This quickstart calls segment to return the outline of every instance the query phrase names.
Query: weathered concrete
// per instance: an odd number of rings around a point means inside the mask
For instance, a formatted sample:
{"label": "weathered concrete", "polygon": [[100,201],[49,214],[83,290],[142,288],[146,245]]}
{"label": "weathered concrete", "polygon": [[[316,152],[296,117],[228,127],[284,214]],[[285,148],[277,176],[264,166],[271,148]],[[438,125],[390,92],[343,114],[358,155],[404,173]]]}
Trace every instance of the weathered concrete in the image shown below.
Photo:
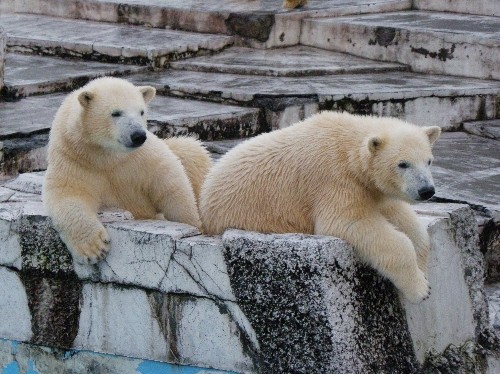
{"label": "weathered concrete", "polygon": [[154,373],[199,374],[237,374],[231,371],[231,372],[192,366],[176,365],[162,362],[132,358],[113,354],[105,354],[87,351],[73,350],[65,350],[19,342],[11,340],[0,339],[0,368],[4,374],[17,373],[40,374],[62,374],[85,373],[92,369],[92,373],[107,374],[150,374]]}
{"label": "weathered concrete", "polygon": [[287,11],[282,9],[280,0],[251,1],[243,0],[212,0],[200,2],[196,0],[179,1],[145,0],[75,0],[57,1],[57,6],[53,6],[54,0],[30,0],[21,2],[13,0],[3,0],[0,9],[6,11],[28,12],[63,17],[145,25],[154,27],[178,29],[208,33],[219,33],[236,36],[244,44],[260,47],[290,46],[298,44],[301,30],[301,20],[306,17],[319,17],[402,10],[411,8],[411,0],[347,0],[341,1],[333,0],[311,1],[308,7],[299,10]]}
{"label": "weathered concrete", "polygon": [[103,76],[123,76],[136,72],[145,71],[146,67],[140,66],[109,64],[90,61],[82,61],[74,59],[64,59],[52,57],[29,55],[25,55],[14,53],[6,54],[5,77],[6,95],[12,98],[24,97],[36,94],[45,94],[60,91],[68,91],[73,90],[82,86],[92,79]]}
{"label": "weathered concrete", "polygon": [[286,118],[295,121],[320,110],[343,110],[355,113],[395,116],[422,125],[436,124],[446,129],[456,128],[465,120],[500,118],[499,105],[500,84],[496,81],[492,81],[402,72],[396,72],[372,74],[348,74],[335,76],[287,77],[275,77],[179,71],[168,71],[155,73],[137,74],[129,79],[137,84],[147,84],[155,86],[160,93],[184,97],[194,97],[207,100],[262,107],[266,109],[266,116],[274,129],[291,124],[283,121],[283,115],[288,111]]}
{"label": "weathered concrete", "polygon": [[492,139],[500,140],[500,120],[491,120],[487,121],[479,121],[465,122],[463,125],[464,130],[469,133],[474,135],[478,135],[484,137]]}
{"label": "weathered concrete", "polygon": [[114,62],[138,64],[146,64],[156,67],[164,67],[169,61],[219,51],[234,43],[230,36],[201,34],[178,31],[155,29],[137,26],[109,24],[96,22],[72,20],[43,16],[37,16],[21,14],[8,14],[0,16],[0,22],[5,29],[8,37],[7,42],[8,50],[14,52],[27,52],[41,54],[77,57],[105,62]]}
{"label": "weathered concrete", "polygon": [[500,58],[500,18],[494,17],[411,11],[373,15],[305,20],[301,37],[301,44],[351,53],[355,55],[379,60],[400,62],[410,65],[414,71],[491,79],[500,79],[500,69],[498,65]]}
{"label": "weathered concrete", "polygon": [[[261,118],[259,109],[249,108],[205,102],[158,96],[150,104],[148,127],[153,133],[162,138],[180,135],[192,135],[203,140],[213,140],[249,137],[267,130],[267,125]],[[2,119],[0,126],[0,140],[4,143],[1,151],[0,170],[3,175],[14,175],[18,173],[41,170],[45,170],[47,166],[46,158],[48,135],[54,115],[64,98],[65,94],[54,94],[37,97],[30,97],[14,102],[0,102],[0,115]]]}
{"label": "weathered concrete", "polygon": [[488,299],[489,313],[489,320],[492,328],[500,335],[500,283],[490,284],[485,286],[485,291]]}
{"label": "weathered concrete", "polygon": [[171,67],[175,69],[206,72],[278,76],[297,76],[366,73],[372,73],[388,71],[403,71],[409,69],[405,66],[400,64],[377,62],[348,55],[304,46],[296,46],[287,48],[266,50],[238,47],[234,47],[213,56],[205,56],[171,63]]}
{"label": "weathered concrete", "polygon": [[5,66],[5,54],[6,36],[2,28],[0,26],[0,96],[2,96],[3,92],[2,92],[4,85],[4,74]]}
{"label": "weathered concrete", "polygon": [[414,9],[425,10],[452,12],[481,15],[492,16],[500,16],[500,3],[496,0],[484,0],[471,2],[467,0],[456,0],[452,1],[446,0],[414,0],[413,5]]}

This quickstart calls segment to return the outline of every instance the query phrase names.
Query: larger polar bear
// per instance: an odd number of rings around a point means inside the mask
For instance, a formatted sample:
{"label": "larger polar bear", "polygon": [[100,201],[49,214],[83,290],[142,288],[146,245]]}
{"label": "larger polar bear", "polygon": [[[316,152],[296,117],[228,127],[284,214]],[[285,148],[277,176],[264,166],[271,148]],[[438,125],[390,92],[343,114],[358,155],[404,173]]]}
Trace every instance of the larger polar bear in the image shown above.
{"label": "larger polar bear", "polygon": [[195,193],[199,193],[202,182],[211,165],[208,152],[193,138],[173,138],[163,141],[146,130],[146,117],[147,103],[155,97],[155,88],[147,86],[137,87],[123,79],[113,78],[99,78],[67,96],[56,114],[49,137],[48,167],[43,188],[43,199],[50,217],[63,240],[78,262],[95,262],[104,256],[109,248],[109,236],[96,215],[101,207],[118,207],[130,211],[135,218],[161,218],[201,227]]}
{"label": "larger polar bear", "polygon": [[432,160],[431,146],[441,133],[440,127],[418,127],[397,119],[356,116],[345,113],[323,112],[287,128],[258,136],[239,145],[223,156],[207,175],[200,198],[200,213],[206,234],[220,234],[228,227],[262,232],[283,233],[296,232],[341,237],[354,246],[358,256],[391,280],[411,302],[417,302],[428,296],[429,288],[425,273],[430,243],[426,229],[419,221],[408,202],[428,199],[435,193],[430,168]]}

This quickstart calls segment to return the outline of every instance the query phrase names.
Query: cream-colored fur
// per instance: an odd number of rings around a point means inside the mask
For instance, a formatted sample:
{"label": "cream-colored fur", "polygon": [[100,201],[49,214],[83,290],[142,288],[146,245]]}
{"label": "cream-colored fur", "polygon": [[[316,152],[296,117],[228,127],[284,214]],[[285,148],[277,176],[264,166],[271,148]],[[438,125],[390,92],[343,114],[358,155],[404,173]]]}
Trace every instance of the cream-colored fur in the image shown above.
{"label": "cream-colored fur", "polygon": [[[82,88],[68,95],[57,112],[50,133],[47,171],[43,191],[43,200],[54,225],[76,260],[80,262],[95,262],[104,256],[109,248],[109,236],[96,215],[101,207],[118,207],[130,211],[135,218],[149,219],[162,215],[168,220],[186,223],[197,227],[201,225],[194,192],[181,161],[185,164],[190,174],[194,175],[193,170],[201,170],[202,166],[190,167],[189,154],[195,154],[202,158],[206,155],[200,145],[190,139],[162,141],[146,129],[146,116],[147,104],[155,95],[155,89],[147,86],[137,87],[124,80],[115,78],[101,78],[91,82]],[[144,143],[136,147],[131,146],[131,135],[135,131],[147,136]],[[174,145],[179,157],[170,149],[169,144]],[[192,178],[197,186],[201,177]]]}
{"label": "cream-colored fur", "polygon": [[428,283],[425,277],[429,240],[427,232],[409,206],[419,188],[433,184],[429,170],[432,144],[440,134],[439,126],[419,128],[396,119],[356,116],[345,113],[323,112],[290,127],[258,136],[239,145],[225,155],[210,171],[202,188],[200,210],[205,233],[220,234],[229,227],[271,233],[285,233],[296,232],[341,237],[354,246],[359,257],[393,281],[409,300],[417,303],[428,294]]}
{"label": "cream-colored fur", "polygon": [[292,9],[302,7],[307,5],[308,1],[309,0],[284,0],[283,3],[283,8],[288,9]]}

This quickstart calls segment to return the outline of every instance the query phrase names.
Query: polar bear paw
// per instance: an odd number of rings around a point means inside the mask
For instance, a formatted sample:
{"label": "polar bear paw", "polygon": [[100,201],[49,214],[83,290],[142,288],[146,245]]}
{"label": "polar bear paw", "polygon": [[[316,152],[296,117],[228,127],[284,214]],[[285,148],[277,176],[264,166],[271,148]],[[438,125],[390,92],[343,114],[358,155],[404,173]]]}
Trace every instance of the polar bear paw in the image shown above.
{"label": "polar bear paw", "polygon": [[418,270],[417,275],[408,286],[402,289],[403,294],[408,301],[416,304],[427,299],[430,295],[431,287],[430,289],[429,283],[424,274],[421,270]]}
{"label": "polar bear paw", "polygon": [[109,250],[110,239],[108,234],[104,227],[102,227],[97,229],[89,235],[75,242],[75,244],[70,246],[75,261],[82,264],[95,264],[104,258],[107,254]]}

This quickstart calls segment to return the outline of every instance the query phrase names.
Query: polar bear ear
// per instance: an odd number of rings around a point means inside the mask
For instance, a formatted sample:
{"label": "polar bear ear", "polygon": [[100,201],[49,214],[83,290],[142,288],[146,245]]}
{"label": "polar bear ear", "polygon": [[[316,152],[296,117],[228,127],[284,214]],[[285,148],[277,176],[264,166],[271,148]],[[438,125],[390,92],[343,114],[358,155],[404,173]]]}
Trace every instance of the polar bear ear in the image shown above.
{"label": "polar bear ear", "polygon": [[381,149],[384,143],[383,139],[381,137],[377,136],[373,136],[369,138],[368,139],[368,144],[367,142],[368,148],[369,150],[372,154]]}
{"label": "polar bear ear", "polygon": [[150,86],[142,86],[138,87],[143,96],[146,103],[148,103],[154,98],[156,94],[156,90],[154,87]]}
{"label": "polar bear ear", "polygon": [[82,107],[87,108],[94,97],[94,94],[88,91],[82,91],[78,96],[78,100],[82,106]]}
{"label": "polar bear ear", "polygon": [[430,126],[428,127],[423,127],[424,132],[425,132],[429,139],[430,144],[432,145],[439,137],[441,133],[441,128],[437,126]]}

